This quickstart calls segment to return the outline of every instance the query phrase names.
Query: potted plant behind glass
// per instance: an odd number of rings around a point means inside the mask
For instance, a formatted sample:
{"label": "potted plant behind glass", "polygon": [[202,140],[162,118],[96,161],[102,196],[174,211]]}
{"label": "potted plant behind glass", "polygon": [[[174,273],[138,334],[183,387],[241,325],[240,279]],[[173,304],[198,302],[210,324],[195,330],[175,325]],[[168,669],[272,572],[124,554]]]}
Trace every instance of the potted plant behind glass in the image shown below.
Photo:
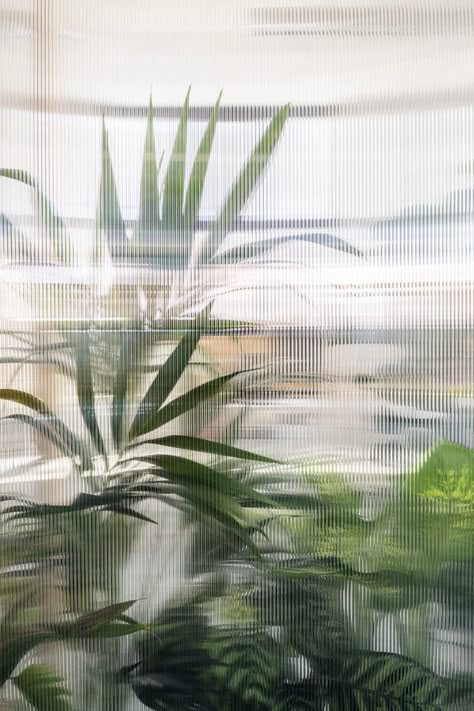
{"label": "potted plant behind glass", "polygon": [[[7,423],[27,428],[49,443],[48,457],[58,460],[65,476],[74,478],[78,492],[63,502],[36,501],[4,493],[3,523],[10,565],[16,564],[12,577],[18,597],[18,617],[10,613],[4,623],[4,639],[15,643],[5,656],[3,683],[11,674],[30,702],[34,697],[28,686],[61,696],[57,681],[42,667],[31,667],[15,675],[14,669],[28,651],[40,643],[83,639],[99,674],[104,697],[95,697],[100,708],[118,704],[124,680],[143,702],[170,707],[176,700],[193,708],[202,701],[202,686],[210,681],[238,707],[267,708],[266,694],[285,676],[282,669],[256,676],[246,692],[242,680],[246,665],[234,679],[228,673],[237,649],[242,662],[264,656],[269,670],[278,651],[266,630],[259,626],[254,635],[234,625],[245,608],[238,602],[254,575],[262,574],[260,548],[265,522],[274,515],[275,499],[264,493],[265,481],[253,487],[246,484],[247,469],[242,463],[271,463],[266,457],[199,435],[203,420],[195,415],[238,381],[241,388],[246,375],[242,368],[221,372],[183,389],[184,376],[193,366],[202,337],[229,331],[228,325],[210,320],[211,298],[198,275],[207,268],[262,257],[278,244],[299,239],[357,254],[350,244],[320,233],[273,238],[269,235],[237,246],[225,242],[269,162],[288,117],[288,106],[277,111],[247,160],[200,245],[195,244],[202,195],[220,108],[220,96],[213,107],[185,186],[188,95],[183,108],[160,195],[153,125],[153,107],[149,103],[140,191],[139,216],[129,239],[121,211],[109,149],[106,127],[102,126],[102,161],[95,234],[95,254],[99,267],[108,254],[115,265],[145,265],[153,279],[146,302],[154,301],[153,273],[187,271],[189,278],[182,292],[171,292],[169,279],[157,322],[154,307],[140,323],[134,313],[117,314],[119,329],[103,329],[97,316],[98,305],[107,318],[116,298],[88,299],[79,332],[57,323],[47,344],[41,334],[24,334],[28,351],[12,358],[22,366],[35,365],[68,380],[78,414],[69,422],[58,416],[53,402],[8,384],[0,393],[8,408]],[[136,620],[120,597],[124,565],[140,533],[161,546],[160,531],[153,516],[155,500],[168,510],[176,509],[199,537],[204,566],[196,565],[192,577],[205,574],[208,587],[174,589],[178,602],[162,598],[160,607],[149,610],[149,619]],[[35,195],[49,244],[43,262],[66,269],[74,264],[74,247],[63,222],[31,176],[23,171],[1,170],[1,176],[28,184]],[[176,614],[186,611],[202,638],[175,637],[210,663],[198,667],[190,688],[180,676],[164,634]],[[131,660],[114,676],[119,660],[126,661],[130,649],[119,641],[123,635],[146,632],[146,647],[158,641],[161,657],[168,656],[168,669],[149,670],[145,656]],[[163,673],[169,682],[161,700],[151,696],[145,677]],[[230,572],[236,564],[254,572],[235,592]],[[223,625],[209,625],[206,614],[216,601],[224,606]],[[32,258],[26,238],[16,229],[13,254]],[[98,614],[100,622],[76,634],[74,624]],[[47,590],[48,605],[43,596],[29,598],[31,588]],[[141,287],[138,283],[133,299],[139,305]],[[26,616],[35,619],[33,626],[23,625]],[[44,638],[44,628],[55,632]]]}

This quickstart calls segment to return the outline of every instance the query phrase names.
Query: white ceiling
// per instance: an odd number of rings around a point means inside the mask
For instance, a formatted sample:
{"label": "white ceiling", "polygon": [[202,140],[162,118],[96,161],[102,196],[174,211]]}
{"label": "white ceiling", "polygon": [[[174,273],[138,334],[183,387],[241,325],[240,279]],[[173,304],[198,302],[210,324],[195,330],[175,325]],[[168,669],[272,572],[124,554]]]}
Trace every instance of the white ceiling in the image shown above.
{"label": "white ceiling", "polygon": [[461,2],[365,0],[357,4],[343,0],[300,0],[91,0],[0,0],[2,27],[0,88],[3,105],[31,105],[37,102],[53,110],[72,104],[89,108],[107,103],[115,105],[144,105],[151,87],[159,104],[179,104],[191,83],[196,103],[210,103],[224,87],[224,104],[277,104],[288,101],[298,104],[352,103],[372,107],[394,99],[401,107],[408,102],[435,103],[438,99],[467,103],[472,99],[474,70],[474,7],[472,2]]}

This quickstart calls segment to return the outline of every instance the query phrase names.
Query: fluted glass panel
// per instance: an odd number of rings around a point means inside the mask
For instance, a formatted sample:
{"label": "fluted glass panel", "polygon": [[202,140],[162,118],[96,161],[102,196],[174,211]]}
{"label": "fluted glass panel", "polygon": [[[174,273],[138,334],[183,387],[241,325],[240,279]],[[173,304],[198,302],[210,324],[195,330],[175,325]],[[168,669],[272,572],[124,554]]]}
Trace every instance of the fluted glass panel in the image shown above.
{"label": "fluted glass panel", "polygon": [[160,709],[164,711],[276,711],[368,709],[469,709],[473,707],[474,473],[473,317],[474,219],[474,7],[470,1],[270,0],[0,0],[0,706],[43,711]]}

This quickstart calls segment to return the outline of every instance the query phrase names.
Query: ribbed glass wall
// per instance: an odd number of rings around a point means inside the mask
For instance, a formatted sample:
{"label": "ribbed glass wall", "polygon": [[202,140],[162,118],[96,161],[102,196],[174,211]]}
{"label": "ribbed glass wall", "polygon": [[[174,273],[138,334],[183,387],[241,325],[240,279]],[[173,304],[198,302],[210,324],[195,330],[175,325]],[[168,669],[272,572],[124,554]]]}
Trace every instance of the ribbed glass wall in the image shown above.
{"label": "ribbed glass wall", "polygon": [[471,2],[268,0],[81,0],[0,0],[0,705],[16,710],[233,711],[464,709],[473,708],[474,520],[473,270],[474,264],[474,7]]}

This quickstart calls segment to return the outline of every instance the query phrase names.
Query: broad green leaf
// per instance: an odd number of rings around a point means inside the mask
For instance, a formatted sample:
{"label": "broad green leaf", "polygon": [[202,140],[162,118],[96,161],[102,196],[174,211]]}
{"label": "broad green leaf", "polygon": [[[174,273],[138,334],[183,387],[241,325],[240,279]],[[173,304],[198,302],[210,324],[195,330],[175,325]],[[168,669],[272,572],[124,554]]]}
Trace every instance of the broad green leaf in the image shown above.
{"label": "broad green leaf", "polygon": [[31,188],[35,197],[43,223],[51,242],[55,255],[60,263],[69,263],[73,256],[73,247],[65,227],[64,223],[57,214],[44,192],[39,189],[35,180],[28,171],[17,169],[0,169],[0,177],[8,178],[22,183]]}
{"label": "broad green leaf", "polygon": [[96,414],[95,405],[95,399],[91,366],[90,337],[88,333],[82,333],[75,339],[74,346],[74,351],[76,363],[76,384],[78,400],[82,415],[92,439],[98,451],[104,458],[107,463],[107,453],[99,427]]}
{"label": "broad green leaf", "polygon": [[440,676],[411,659],[401,655],[382,652],[353,652],[350,656],[340,658],[336,674],[330,669],[327,678],[338,693],[338,687],[345,688],[347,693],[353,695],[355,691],[365,699],[369,708],[379,708],[380,700],[387,702],[390,707],[403,708],[444,708],[444,701],[452,680]]}
{"label": "broad green leaf", "polygon": [[126,235],[124,222],[121,211],[117,191],[109,149],[107,132],[104,119],[102,121],[102,153],[100,182],[96,218],[96,240],[100,240],[105,233],[110,249],[118,247],[123,252],[128,243]]}
{"label": "broad green leaf", "polygon": [[186,194],[184,209],[184,219],[185,229],[194,230],[196,221],[198,217],[209,160],[212,149],[222,93],[221,91],[211,114],[205,131],[199,146],[191,171]]}
{"label": "broad green leaf", "polygon": [[216,250],[221,244],[226,233],[232,229],[243,208],[256,186],[261,176],[266,168],[284,128],[289,112],[289,105],[285,105],[273,117],[259,142],[258,142],[233,185],[226,199],[219,215],[212,228],[211,237],[211,252],[208,256],[212,258]]}
{"label": "broad green leaf", "polygon": [[158,229],[160,224],[160,206],[158,182],[155,142],[153,126],[153,109],[152,100],[150,94],[147,117],[147,125],[145,138],[140,190],[139,217],[139,227],[140,231],[148,231]]}
{"label": "broad green leaf", "polygon": [[184,186],[187,137],[187,126],[189,103],[190,88],[189,87],[183,106],[180,117],[177,131],[164,182],[163,195],[163,228],[166,230],[175,230],[182,226],[183,214]]}
{"label": "broad green leaf", "polygon": [[154,430],[159,426],[157,423],[159,410],[176,385],[184,371],[200,339],[202,328],[210,312],[211,306],[209,304],[194,321],[171,354],[162,366],[150,386],[140,405],[131,427],[129,434],[130,439]]}
{"label": "broad green leaf", "polygon": [[72,707],[69,701],[70,693],[65,687],[61,678],[53,675],[45,665],[33,664],[22,670],[20,674],[16,675],[12,680],[15,685],[32,707],[38,711],[72,711]]}
{"label": "broad green leaf", "polygon": [[171,435],[151,440],[147,440],[146,444],[158,445],[161,446],[219,455],[223,456],[268,463],[275,463],[276,460],[239,448],[222,443],[208,440],[196,437],[175,435]]}
{"label": "broad green leaf", "polygon": [[152,421],[153,426],[149,431],[153,430],[161,426],[182,415],[191,409],[199,405],[219,393],[222,388],[232,379],[247,371],[235,371],[235,372],[215,378],[190,390],[182,395],[174,399],[162,408],[155,411]]}

